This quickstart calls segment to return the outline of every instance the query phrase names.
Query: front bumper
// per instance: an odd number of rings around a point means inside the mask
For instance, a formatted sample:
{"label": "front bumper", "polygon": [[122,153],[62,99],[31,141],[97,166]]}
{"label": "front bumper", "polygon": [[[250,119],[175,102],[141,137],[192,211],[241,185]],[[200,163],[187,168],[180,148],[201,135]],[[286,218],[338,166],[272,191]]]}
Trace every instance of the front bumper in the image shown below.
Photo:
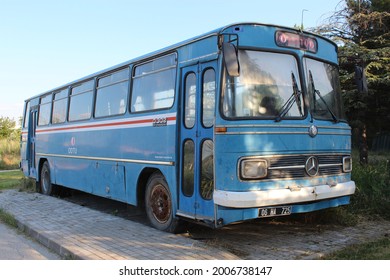
{"label": "front bumper", "polygon": [[237,208],[249,208],[262,207],[276,205],[284,205],[308,202],[312,202],[350,195],[354,194],[356,187],[354,181],[347,181],[349,182],[339,183],[333,186],[327,185],[321,185],[305,187],[259,191],[252,191],[238,192],[215,190],[213,196],[215,204],[226,207]]}

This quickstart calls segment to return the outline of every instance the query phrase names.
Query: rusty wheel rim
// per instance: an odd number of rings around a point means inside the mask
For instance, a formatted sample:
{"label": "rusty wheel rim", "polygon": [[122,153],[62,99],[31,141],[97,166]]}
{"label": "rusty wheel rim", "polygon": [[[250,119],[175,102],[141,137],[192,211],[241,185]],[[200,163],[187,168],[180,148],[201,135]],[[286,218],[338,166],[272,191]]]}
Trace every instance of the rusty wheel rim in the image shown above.
{"label": "rusty wheel rim", "polygon": [[163,185],[159,184],[154,187],[151,193],[150,199],[150,203],[152,211],[153,214],[156,220],[160,223],[165,223],[169,220],[171,213],[171,201],[169,193]]}

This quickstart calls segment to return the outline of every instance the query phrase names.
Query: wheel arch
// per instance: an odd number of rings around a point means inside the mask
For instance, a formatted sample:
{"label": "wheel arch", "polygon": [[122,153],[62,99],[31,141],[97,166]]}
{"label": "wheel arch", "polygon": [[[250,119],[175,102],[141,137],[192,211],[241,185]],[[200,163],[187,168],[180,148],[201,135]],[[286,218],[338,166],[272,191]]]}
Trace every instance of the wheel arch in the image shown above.
{"label": "wheel arch", "polygon": [[[40,158],[39,160],[37,173],[36,178],[37,176],[36,181],[39,182],[40,180],[41,172],[43,164],[47,161],[51,170],[51,166],[49,160],[46,158]],[[51,175],[52,177],[52,172],[50,173]]]}
{"label": "wheel arch", "polygon": [[184,223],[176,215],[176,205],[174,197],[172,194],[172,188],[164,173],[159,170],[150,173],[147,182],[145,183],[144,200],[144,204],[147,216],[150,223],[156,229],[172,233],[177,233],[183,230]]}
{"label": "wheel arch", "polygon": [[137,198],[137,205],[143,207],[145,206],[145,194],[147,183],[149,179],[154,173],[158,172],[164,176],[160,169],[156,168],[146,167],[141,172],[138,178],[137,185],[137,194],[136,192]]}

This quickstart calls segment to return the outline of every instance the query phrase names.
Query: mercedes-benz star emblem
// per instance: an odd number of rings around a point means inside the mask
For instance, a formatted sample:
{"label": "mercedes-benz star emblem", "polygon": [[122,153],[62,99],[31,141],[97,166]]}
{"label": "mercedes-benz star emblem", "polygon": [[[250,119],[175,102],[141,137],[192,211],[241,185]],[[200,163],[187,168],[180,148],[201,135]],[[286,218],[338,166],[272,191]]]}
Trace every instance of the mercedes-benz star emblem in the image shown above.
{"label": "mercedes-benz star emblem", "polygon": [[312,177],[317,175],[319,170],[319,163],[317,158],[313,156],[312,156],[308,158],[305,164],[305,169],[308,175]]}
{"label": "mercedes-benz star emblem", "polygon": [[318,129],[317,126],[313,125],[312,124],[309,128],[309,134],[311,137],[315,137],[318,133]]}

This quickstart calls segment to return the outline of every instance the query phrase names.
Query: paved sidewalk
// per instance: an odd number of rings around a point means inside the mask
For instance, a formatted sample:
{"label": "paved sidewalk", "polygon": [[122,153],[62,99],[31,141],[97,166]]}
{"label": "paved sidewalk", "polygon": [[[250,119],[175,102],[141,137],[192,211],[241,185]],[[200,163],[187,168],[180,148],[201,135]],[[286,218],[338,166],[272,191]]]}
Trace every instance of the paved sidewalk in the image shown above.
{"label": "paved sidewalk", "polygon": [[65,258],[96,260],[138,259],[143,260],[161,259],[166,260],[182,260],[239,259],[235,254],[207,246],[198,241],[159,231],[147,226],[118,217],[107,214],[52,197],[46,196],[36,193],[19,192],[15,190],[0,191],[0,208],[14,216],[18,222],[20,228],[46,246]]}

